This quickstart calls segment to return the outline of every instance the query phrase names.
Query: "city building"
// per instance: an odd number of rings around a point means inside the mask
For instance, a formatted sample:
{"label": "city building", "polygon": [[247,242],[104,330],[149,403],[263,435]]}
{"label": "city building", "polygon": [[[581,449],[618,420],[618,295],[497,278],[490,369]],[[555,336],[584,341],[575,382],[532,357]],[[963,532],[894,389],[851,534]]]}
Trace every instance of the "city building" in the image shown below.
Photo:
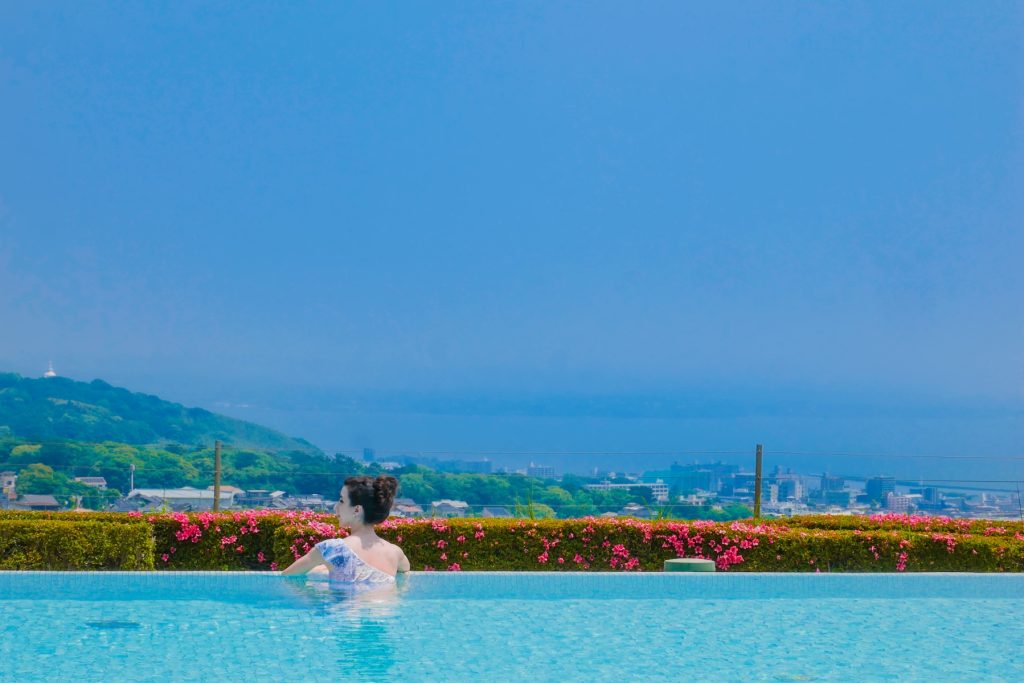
{"label": "city building", "polygon": [[776,482],[778,489],[777,497],[781,500],[801,501],[804,497],[804,488],[799,478],[795,477],[778,479]]}
{"label": "city building", "polygon": [[334,504],[334,500],[327,500],[320,494],[301,494],[286,499],[286,504],[289,509],[312,510],[310,511],[326,512],[331,510]]}
{"label": "city building", "polygon": [[848,489],[834,490],[825,491],[823,501],[826,505],[847,508],[852,507],[856,500],[856,492]]}
{"label": "city building", "polygon": [[397,517],[404,517],[408,518],[421,517],[424,515],[424,509],[411,498],[397,498],[393,503],[391,515]]}
{"label": "city building", "polygon": [[17,474],[12,471],[2,471],[0,474],[0,499],[5,499],[12,500],[16,498],[16,488]]}
{"label": "city building", "polygon": [[868,479],[865,486],[865,494],[868,501],[873,502],[884,503],[888,494],[895,492],[895,481],[894,477],[888,476],[881,476]]}
{"label": "city building", "polygon": [[464,501],[445,499],[431,502],[431,515],[437,517],[466,517],[469,509],[468,503]]}
{"label": "city building", "polygon": [[79,482],[88,486],[94,487],[101,490],[105,490],[107,487],[107,483],[104,477],[94,477],[85,476],[81,477],[74,477],[74,481]]}
{"label": "city building", "polygon": [[650,490],[652,499],[661,502],[667,502],[669,498],[669,486],[659,479],[654,482],[613,483],[606,481],[595,484],[585,484],[584,488],[590,490],[604,491],[619,490],[631,490],[639,488],[645,488]]}
{"label": "city building", "polygon": [[[213,509],[214,494],[213,490],[203,490],[190,487],[173,489],[134,489],[128,493],[124,500],[126,504],[134,509],[157,510],[166,507],[176,511],[186,511],[209,510]],[[219,501],[221,510],[234,506],[236,493],[231,491],[221,489]]]}
{"label": "city building", "polygon": [[531,462],[527,468],[526,471],[527,476],[541,478],[555,478],[556,476],[554,466],[538,465]]}
{"label": "city building", "polygon": [[886,493],[885,508],[890,511],[896,513],[907,513],[911,508],[911,504],[915,497],[907,495],[898,495],[892,492]]}
{"label": "city building", "polygon": [[222,487],[222,494],[226,491],[235,493],[235,505],[247,509],[288,509],[291,505],[284,491],[252,490],[243,490],[232,487]]}
{"label": "city building", "polygon": [[845,480],[841,477],[829,475],[826,474],[821,477],[821,481],[820,490],[824,492],[835,491],[842,491],[845,487]]}
{"label": "city building", "polygon": [[53,511],[59,510],[61,506],[54,496],[47,494],[25,494],[18,497],[12,505],[13,509],[18,510]]}

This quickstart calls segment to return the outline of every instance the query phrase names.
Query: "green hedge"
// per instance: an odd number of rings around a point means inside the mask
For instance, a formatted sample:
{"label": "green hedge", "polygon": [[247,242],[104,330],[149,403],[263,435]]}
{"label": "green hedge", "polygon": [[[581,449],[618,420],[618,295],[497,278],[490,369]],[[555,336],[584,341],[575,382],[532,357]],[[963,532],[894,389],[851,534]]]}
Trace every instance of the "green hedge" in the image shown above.
{"label": "green hedge", "polygon": [[254,515],[243,513],[198,513],[187,515],[150,515],[145,518],[152,524],[155,541],[155,564],[157,569],[176,570],[269,570],[274,562],[272,545],[275,531],[285,520],[278,515]]}
{"label": "green hedge", "polygon": [[879,514],[868,516],[842,515],[809,515],[766,520],[769,524],[792,528],[840,530],[892,530],[922,533],[927,532],[974,534],[989,536],[1024,536],[1024,521],[1013,521],[951,518],[947,517],[898,514]]}
{"label": "green hedge", "polygon": [[94,521],[19,520],[5,519],[0,521],[0,570],[153,570],[154,546],[150,526],[144,523],[124,523],[112,524]]}
{"label": "green hedge", "polygon": [[[414,570],[609,571],[661,571],[665,559],[677,557],[702,557],[715,560],[720,571],[808,572],[825,571],[883,572],[902,571],[1024,571],[1024,541],[1013,537],[888,531],[824,530],[784,527],[777,524],[694,522],[643,522],[636,520],[545,520],[541,521],[452,519],[448,520],[392,520],[378,527],[379,535],[402,546]],[[302,526],[279,528],[274,542],[275,556],[283,568],[290,556],[301,556],[305,549],[329,534]]]}
{"label": "green hedge", "polygon": [[[682,556],[712,558],[721,571],[861,571],[1024,571],[1024,535],[1015,530],[1015,523],[947,519],[879,517],[809,517],[757,522],[664,521],[650,522],[630,519],[522,520],[389,520],[378,527],[378,534],[402,547],[415,570],[660,571],[665,559]],[[151,560],[143,569],[198,570],[282,569],[321,539],[346,535],[331,516],[308,513],[254,511],[217,513],[127,515],[115,513],[64,513],[2,512],[0,520],[21,520],[22,524],[86,525],[89,529],[129,526],[144,528],[151,539]],[[46,553],[39,552],[30,567],[1,553],[5,568],[44,568]],[[77,565],[66,561],[48,568],[71,568]]]}
{"label": "green hedge", "polygon": [[138,520],[124,513],[86,511],[88,512],[66,511],[39,511],[17,510],[0,510],[0,520],[20,520],[24,521],[41,520],[70,521],[88,521],[121,523],[132,522],[137,522]]}

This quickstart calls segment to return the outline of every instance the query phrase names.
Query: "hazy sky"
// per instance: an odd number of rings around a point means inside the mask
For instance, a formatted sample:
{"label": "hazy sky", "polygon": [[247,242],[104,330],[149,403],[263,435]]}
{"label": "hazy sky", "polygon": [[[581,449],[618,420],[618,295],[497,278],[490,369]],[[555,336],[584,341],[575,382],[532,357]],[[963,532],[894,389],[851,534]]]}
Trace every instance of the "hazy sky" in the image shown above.
{"label": "hazy sky", "polygon": [[[361,396],[415,397],[674,396],[712,396],[718,417],[828,414],[838,433],[888,443],[848,409],[851,403],[891,416],[893,406],[927,412],[938,402],[957,419],[1014,418],[958,433],[957,447],[1020,451],[1024,436],[1024,10],[1019,3],[676,3],[337,3],[224,6],[186,2],[106,4],[0,2],[0,368],[38,375],[52,357],[60,372],[203,404],[276,404],[278,426],[301,433],[302,426],[279,415]],[[360,424],[356,409],[319,442],[459,446],[465,435],[420,431],[412,423]],[[814,447],[852,445],[818,422]],[[484,429],[470,443],[506,447],[509,435]],[[566,430],[548,442],[584,443],[596,432]],[[701,433],[708,444],[732,438],[722,428]]]}

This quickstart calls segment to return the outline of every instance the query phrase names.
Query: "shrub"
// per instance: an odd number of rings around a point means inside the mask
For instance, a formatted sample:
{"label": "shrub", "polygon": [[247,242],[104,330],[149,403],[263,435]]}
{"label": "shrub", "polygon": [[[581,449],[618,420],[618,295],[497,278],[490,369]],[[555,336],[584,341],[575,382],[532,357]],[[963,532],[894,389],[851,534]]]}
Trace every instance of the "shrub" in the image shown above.
{"label": "shrub", "polygon": [[1004,521],[977,519],[962,519],[939,516],[930,516],[886,513],[867,516],[841,515],[811,515],[769,520],[767,523],[792,528],[843,530],[899,530],[913,532],[930,532],[969,534],[978,534],[988,536],[1007,536],[1024,535],[1024,521]]}
{"label": "shrub", "polygon": [[130,523],[123,519],[121,523],[114,524],[102,522],[77,520],[73,521],[2,519],[0,523],[0,569],[35,570],[153,570],[153,542],[149,525],[142,523]]}
{"label": "shrub", "polygon": [[100,512],[90,511],[86,512],[68,511],[39,511],[17,510],[0,510],[0,520],[11,520],[34,521],[43,520],[66,521],[72,522],[77,521],[89,521],[122,523],[134,521],[125,513],[110,512]]}
{"label": "shrub", "polygon": [[[414,570],[607,571],[661,571],[664,560],[680,556],[713,559],[720,571],[776,571],[799,572],[834,571],[1024,571],[1024,538],[873,530],[868,531],[789,528],[778,523],[766,524],[746,522],[646,522],[638,520],[585,518],[574,520],[390,520],[378,526],[378,534],[402,547]],[[318,527],[297,525],[279,528],[274,542],[275,556],[282,567],[333,532],[329,525]]]}
{"label": "shrub", "polygon": [[[426,519],[390,519],[377,527],[379,535],[403,547],[414,570],[603,571],[661,571],[664,560],[676,557],[700,557],[714,560],[720,571],[812,572],[819,571],[1024,571],[1024,536],[1012,523],[884,515],[872,517],[807,517],[761,522],[657,521],[593,518],[562,520]],[[304,512],[249,511],[245,512],[144,514],[1,512],[0,523],[80,525],[96,528],[139,526],[150,535],[151,568],[173,570],[282,569],[325,538],[346,536],[333,516]],[[17,562],[34,562],[23,549],[17,559],[4,551],[4,567],[23,568]]]}
{"label": "shrub", "polygon": [[275,530],[289,518],[284,514],[272,511],[248,511],[216,513],[172,513],[145,515],[145,519],[152,524],[155,541],[155,564],[157,569],[178,570],[264,570],[276,568],[272,547]]}

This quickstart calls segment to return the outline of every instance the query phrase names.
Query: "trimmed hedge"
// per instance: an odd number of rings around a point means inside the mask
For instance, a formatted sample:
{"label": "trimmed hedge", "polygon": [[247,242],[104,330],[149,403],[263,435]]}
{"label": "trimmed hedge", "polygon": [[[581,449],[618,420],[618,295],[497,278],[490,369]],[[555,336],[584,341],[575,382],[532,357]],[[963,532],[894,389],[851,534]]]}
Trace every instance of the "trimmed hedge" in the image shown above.
{"label": "trimmed hedge", "polygon": [[[690,522],[584,518],[572,520],[391,519],[378,526],[378,534],[402,547],[415,570],[660,571],[666,558],[701,557],[714,560],[720,571],[773,571],[796,572],[835,571],[1024,571],[1024,538],[1016,523],[886,515],[871,517],[809,517],[757,522]],[[88,525],[92,528],[135,525],[148,531],[152,547],[148,568],[175,570],[282,569],[322,539],[347,535],[334,517],[306,512],[250,511],[246,512],[146,514],[1,512],[0,520],[23,520],[22,524]],[[42,553],[27,567],[0,549],[0,568],[94,568],[95,564],[46,564]]]}
{"label": "trimmed hedge", "polygon": [[0,569],[30,570],[153,570],[154,546],[150,526],[144,523],[123,523],[113,524],[95,521],[17,520],[0,520]]}
{"label": "trimmed hedge", "polygon": [[1024,521],[1014,521],[971,519],[962,519],[939,516],[931,516],[900,514],[877,514],[869,516],[839,515],[812,515],[766,520],[767,523],[792,528],[842,530],[893,530],[915,532],[929,532],[972,534],[978,534],[988,536],[1024,536]]}
{"label": "trimmed hedge", "polygon": [[[676,557],[701,557],[714,560],[719,571],[815,572],[820,571],[890,572],[895,571],[1024,571],[1024,539],[936,533],[911,533],[894,531],[822,530],[785,527],[779,524],[695,522],[645,522],[637,520],[589,519],[571,520],[390,520],[377,527],[379,535],[401,546],[415,570],[630,571],[661,571],[664,560]],[[280,528],[275,544],[275,557],[298,556],[325,536],[319,529]]]}

